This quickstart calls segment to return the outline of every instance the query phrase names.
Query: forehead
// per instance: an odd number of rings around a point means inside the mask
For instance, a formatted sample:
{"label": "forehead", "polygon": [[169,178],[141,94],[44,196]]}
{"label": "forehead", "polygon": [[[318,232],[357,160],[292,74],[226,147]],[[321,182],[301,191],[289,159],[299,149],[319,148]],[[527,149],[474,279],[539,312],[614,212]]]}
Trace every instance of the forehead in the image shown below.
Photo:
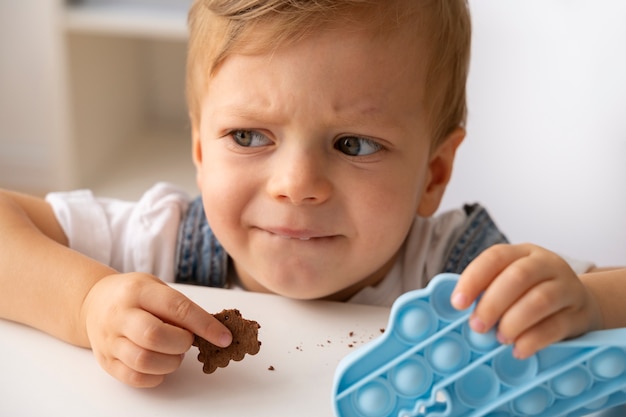
{"label": "forehead", "polygon": [[[230,54],[248,54],[269,53],[307,37],[322,32],[370,32],[374,38],[384,40],[400,32],[405,36],[415,40],[427,37],[433,27],[439,26],[437,15],[428,0],[386,0],[382,1],[362,0],[320,0],[308,3],[308,0],[277,0],[273,6],[263,5],[240,10],[236,7],[243,7],[242,2],[232,1],[233,12],[237,11],[236,15],[225,15],[205,14],[206,20],[204,25],[193,25],[192,30],[192,39],[196,38],[193,26],[215,27],[216,31],[199,30],[200,45],[206,45],[200,49],[211,63],[210,73],[214,72]],[[264,10],[257,14],[256,9]]]}
{"label": "forehead", "polygon": [[[391,124],[393,119],[407,117],[415,118],[421,113],[424,90],[424,63],[422,41],[400,31],[381,36],[369,30],[358,30],[354,28],[332,27],[266,52],[261,53],[250,51],[229,55],[209,82],[207,104],[214,110],[227,113],[249,113],[253,115],[271,112],[288,116],[306,109],[317,116],[340,117],[348,120],[365,117],[383,117]],[[324,111],[313,107],[324,106]]]}

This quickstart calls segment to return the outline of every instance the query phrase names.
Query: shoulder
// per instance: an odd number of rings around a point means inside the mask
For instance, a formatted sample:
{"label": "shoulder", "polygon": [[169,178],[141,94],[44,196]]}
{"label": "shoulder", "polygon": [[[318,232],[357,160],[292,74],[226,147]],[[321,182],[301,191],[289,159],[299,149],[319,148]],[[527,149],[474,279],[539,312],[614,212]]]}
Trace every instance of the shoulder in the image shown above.
{"label": "shoulder", "polygon": [[406,268],[407,271],[419,271],[420,274],[410,273],[423,276],[419,283],[414,283],[411,287],[421,287],[426,285],[428,279],[442,272],[459,272],[484,249],[497,243],[506,243],[507,239],[497,226],[485,208],[479,204],[472,204],[443,212],[431,218],[416,218],[405,245],[405,262],[412,264],[412,268]]}
{"label": "shoulder", "polygon": [[85,189],[63,192],[48,193],[45,199],[52,207],[57,217],[81,217],[81,213],[87,209],[93,210],[93,214],[103,211],[110,212],[127,212],[131,210],[138,210],[148,212],[156,210],[161,210],[168,207],[173,208],[175,207],[184,211],[188,206],[190,199],[189,195],[182,189],[172,184],[166,183],[157,183],[142,194],[138,201],[130,201],[100,196],[96,196],[92,190]]}
{"label": "shoulder", "polygon": [[141,260],[149,254],[160,256],[164,253],[174,253],[179,224],[187,210],[190,199],[186,192],[172,184],[158,183],[149,189],[136,201],[99,197],[90,190],[80,190],[48,194],[46,200],[50,204],[57,219],[68,239],[70,247],[82,253],[119,270],[140,270],[146,272],[153,270],[155,263],[150,255],[147,260]]}
{"label": "shoulder", "polygon": [[463,211],[465,215],[463,220],[449,237],[446,252],[443,258],[443,264],[441,272],[448,272],[461,273],[469,263],[487,248],[496,244],[504,243],[508,243],[508,240],[504,234],[499,228],[486,209],[479,204],[473,204],[463,206]]}

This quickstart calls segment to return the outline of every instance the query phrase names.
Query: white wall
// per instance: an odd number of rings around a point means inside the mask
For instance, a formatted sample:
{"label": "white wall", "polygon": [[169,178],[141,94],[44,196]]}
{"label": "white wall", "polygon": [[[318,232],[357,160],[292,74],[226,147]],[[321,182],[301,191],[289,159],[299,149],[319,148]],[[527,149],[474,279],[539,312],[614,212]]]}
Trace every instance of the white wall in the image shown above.
{"label": "white wall", "polygon": [[484,204],[512,242],[532,241],[568,256],[595,261],[600,265],[626,265],[626,24],[626,2],[619,0],[529,0],[525,1],[475,0],[470,2],[473,15],[473,53],[468,90],[469,100],[468,136],[459,151],[457,165],[442,209],[454,207],[464,202],[478,201]]}

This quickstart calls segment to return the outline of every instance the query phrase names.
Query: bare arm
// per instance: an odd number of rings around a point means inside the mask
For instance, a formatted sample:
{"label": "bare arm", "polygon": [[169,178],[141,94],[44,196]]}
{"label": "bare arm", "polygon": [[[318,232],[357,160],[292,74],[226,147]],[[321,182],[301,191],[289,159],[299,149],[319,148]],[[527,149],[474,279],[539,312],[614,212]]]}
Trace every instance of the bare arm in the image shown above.
{"label": "bare arm", "polygon": [[75,345],[90,347],[102,367],[118,379],[133,386],[148,387],[160,384],[166,375],[176,370],[182,361],[182,354],[190,348],[195,333],[217,345],[224,347],[230,345],[232,338],[229,330],[210,314],[181,294],[150,274],[133,272],[122,274],[67,247],[67,240],[50,206],[43,200],[19,194],[0,191],[0,317],[29,325]]}
{"label": "bare arm", "polygon": [[89,346],[84,323],[81,323],[80,312],[83,300],[96,282],[103,277],[116,272],[112,269],[80,254],[67,247],[67,239],[49,205],[42,199],[2,190],[0,194],[0,304],[0,317],[26,324],[39,329],[61,339],[80,346]]}
{"label": "bare arm", "polygon": [[583,283],[594,296],[598,303],[601,312],[602,320],[602,328],[606,329],[611,328],[626,327],[626,269],[616,269],[618,268],[606,269],[602,268],[580,276]]}

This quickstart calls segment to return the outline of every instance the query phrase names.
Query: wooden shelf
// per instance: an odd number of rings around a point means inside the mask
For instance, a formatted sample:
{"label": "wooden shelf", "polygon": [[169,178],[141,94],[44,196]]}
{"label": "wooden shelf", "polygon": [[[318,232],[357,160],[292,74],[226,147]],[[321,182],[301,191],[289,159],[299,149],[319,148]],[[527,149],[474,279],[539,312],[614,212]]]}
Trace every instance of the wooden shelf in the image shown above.
{"label": "wooden shelf", "polygon": [[187,39],[187,13],[192,0],[165,1],[161,0],[146,1],[100,0],[91,0],[71,3],[67,5],[64,11],[64,19],[65,29],[72,33],[100,34],[124,36],[172,39]]}

